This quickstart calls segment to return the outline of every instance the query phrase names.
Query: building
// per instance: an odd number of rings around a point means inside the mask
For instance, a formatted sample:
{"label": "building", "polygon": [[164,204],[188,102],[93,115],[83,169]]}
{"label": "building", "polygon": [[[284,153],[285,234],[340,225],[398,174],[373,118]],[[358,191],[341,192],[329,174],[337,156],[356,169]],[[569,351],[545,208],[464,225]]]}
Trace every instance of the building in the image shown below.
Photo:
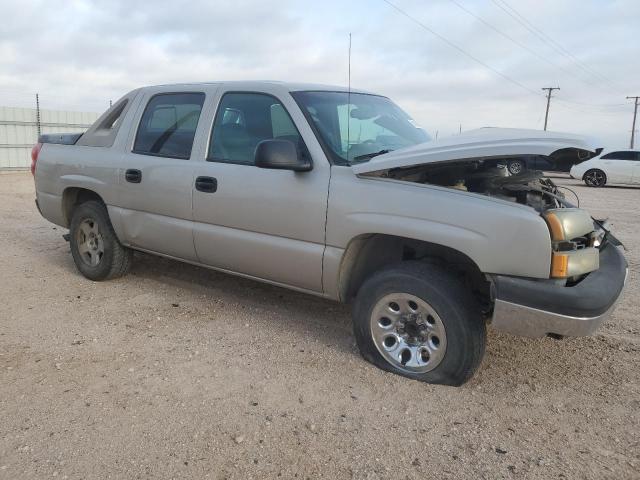
{"label": "building", "polygon": [[[28,169],[31,161],[30,154],[31,149],[37,141],[38,127],[37,110],[29,108],[0,107],[0,170]],[[40,110],[40,130],[41,134],[50,133],[75,133],[84,131],[99,117],[99,113],[46,110]]]}

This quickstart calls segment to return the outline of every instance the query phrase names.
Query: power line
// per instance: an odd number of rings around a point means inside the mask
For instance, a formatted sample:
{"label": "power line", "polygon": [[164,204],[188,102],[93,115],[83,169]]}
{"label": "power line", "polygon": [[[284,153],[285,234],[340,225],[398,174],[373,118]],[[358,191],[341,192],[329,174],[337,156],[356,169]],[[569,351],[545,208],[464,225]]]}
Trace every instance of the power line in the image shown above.
{"label": "power line", "polygon": [[381,0],[401,14],[427,31],[460,53],[506,80],[519,87],[536,96],[539,96],[539,93],[492,67],[465,50],[445,37],[429,27],[419,20],[412,16],[389,0]]}
{"label": "power line", "polygon": [[582,113],[586,115],[596,115],[600,118],[607,117],[619,117],[625,111],[598,111],[585,109],[583,106],[576,106],[570,103],[566,103],[562,98],[554,97],[557,106],[571,111],[576,112]]}
{"label": "power line", "polygon": [[603,104],[597,104],[581,102],[571,100],[563,99],[558,99],[558,101],[566,102],[567,103],[590,107],[599,108],[618,108],[623,107],[628,105],[628,103]]}
{"label": "power line", "polygon": [[553,90],[560,90],[560,87],[545,87],[541,89],[543,90],[547,90],[548,94],[547,95],[547,100],[545,117],[544,128],[545,132],[547,130],[548,118],[550,105],[550,101]]}
{"label": "power line", "polygon": [[477,15],[458,2],[457,0],[448,0],[452,3],[468,14],[476,19],[492,30],[513,43],[545,63],[563,71],[565,73],[579,80],[584,83],[592,86],[596,86],[596,84],[586,80],[577,75],[576,73],[552,61],[535,51],[498,28],[493,25],[481,17]]}
{"label": "power line", "polygon": [[[614,123],[609,119],[606,118],[606,115],[592,112],[590,112],[566,105],[567,104],[556,103],[556,107],[563,109],[568,112],[577,112],[582,113],[586,115],[598,115],[598,123],[607,124],[611,126],[612,128],[619,129],[620,127],[619,123]],[[556,101],[559,102],[559,99],[556,98]]]}
{"label": "power line", "polygon": [[[448,0],[460,9],[480,22],[490,29],[540,60],[553,67],[558,69],[588,85],[602,87],[594,82],[585,80],[574,72],[552,61],[526,45],[511,36],[473,12],[467,8],[457,0]],[[596,108],[607,108],[626,107],[628,103],[606,104],[596,104],[563,99],[557,99],[558,101]]]}
{"label": "power line", "polygon": [[506,0],[492,0],[492,2],[524,27],[539,39],[553,48],[557,52],[571,60],[586,73],[600,79],[600,81],[604,81],[609,83],[616,88],[618,88],[609,78],[591,69],[582,62],[570,52],[556,41],[529,21],[514,8],[507,3]]}
{"label": "power line", "polygon": [[557,106],[565,109],[569,111],[581,113],[587,115],[597,116],[599,120],[608,117],[613,117],[620,118],[621,115],[625,113],[623,110],[617,111],[598,111],[585,109],[584,107],[580,106],[577,107],[574,105],[566,103],[560,98],[554,97]]}

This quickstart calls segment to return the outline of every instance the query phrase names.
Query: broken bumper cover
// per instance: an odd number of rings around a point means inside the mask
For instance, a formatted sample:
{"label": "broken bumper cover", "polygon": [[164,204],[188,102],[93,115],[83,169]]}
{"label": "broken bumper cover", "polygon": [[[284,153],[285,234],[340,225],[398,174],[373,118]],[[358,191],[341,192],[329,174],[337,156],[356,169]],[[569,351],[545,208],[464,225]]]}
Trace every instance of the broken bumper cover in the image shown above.
{"label": "broken bumper cover", "polygon": [[590,274],[576,285],[569,287],[528,279],[497,275],[493,276],[496,297],[492,321],[492,325],[495,329],[526,337],[542,337],[550,334],[566,336],[582,336],[592,334],[613,311],[625,285],[628,272],[627,263],[620,249],[608,243],[600,251],[600,268]]}

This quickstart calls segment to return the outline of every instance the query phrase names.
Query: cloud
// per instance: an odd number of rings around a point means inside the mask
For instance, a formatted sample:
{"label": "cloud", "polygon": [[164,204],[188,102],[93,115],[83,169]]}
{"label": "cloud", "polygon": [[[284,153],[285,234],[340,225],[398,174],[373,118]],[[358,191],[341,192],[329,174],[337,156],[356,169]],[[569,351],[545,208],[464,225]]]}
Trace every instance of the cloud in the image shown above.
{"label": "cloud", "polygon": [[538,55],[534,55],[519,47],[449,1],[394,0],[398,6],[475,57],[533,91],[535,95],[489,71],[379,0],[340,1],[282,0],[267,2],[257,0],[211,1],[100,1],[78,0],[61,2],[53,9],[47,1],[5,1],[2,7],[4,21],[0,28],[0,104],[31,105],[34,92],[40,92],[44,108],[100,110],[127,91],[141,85],[189,81],[240,79],[273,79],[346,84],[348,32],[353,33],[352,76],[354,86],[390,96],[427,129],[445,135],[485,125],[542,128],[545,101],[541,87],[561,85],[551,105],[550,128],[599,136],[610,146],[623,146],[628,142],[632,110],[623,96],[640,94],[637,31],[640,3],[635,0],[586,0],[507,2],[572,55],[559,53],[490,1],[455,0],[463,6]]}

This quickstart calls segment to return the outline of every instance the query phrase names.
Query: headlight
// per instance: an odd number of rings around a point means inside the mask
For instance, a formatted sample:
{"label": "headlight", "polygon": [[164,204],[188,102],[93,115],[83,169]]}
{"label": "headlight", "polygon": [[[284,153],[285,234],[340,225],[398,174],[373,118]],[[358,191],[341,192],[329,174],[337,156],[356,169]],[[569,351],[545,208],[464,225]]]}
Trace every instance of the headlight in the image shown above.
{"label": "headlight", "polygon": [[593,220],[585,210],[574,208],[565,208],[561,209],[552,209],[543,213],[543,217],[548,225],[552,242],[551,278],[568,278],[584,274],[599,269],[599,250],[593,247],[593,244],[585,245],[583,240],[592,238],[594,229]]}
{"label": "headlight", "polygon": [[549,226],[552,241],[556,242],[561,241],[567,241],[590,234],[594,229],[594,224],[592,219],[586,210],[575,208],[563,208],[561,209],[551,209],[544,212],[543,216]]}

